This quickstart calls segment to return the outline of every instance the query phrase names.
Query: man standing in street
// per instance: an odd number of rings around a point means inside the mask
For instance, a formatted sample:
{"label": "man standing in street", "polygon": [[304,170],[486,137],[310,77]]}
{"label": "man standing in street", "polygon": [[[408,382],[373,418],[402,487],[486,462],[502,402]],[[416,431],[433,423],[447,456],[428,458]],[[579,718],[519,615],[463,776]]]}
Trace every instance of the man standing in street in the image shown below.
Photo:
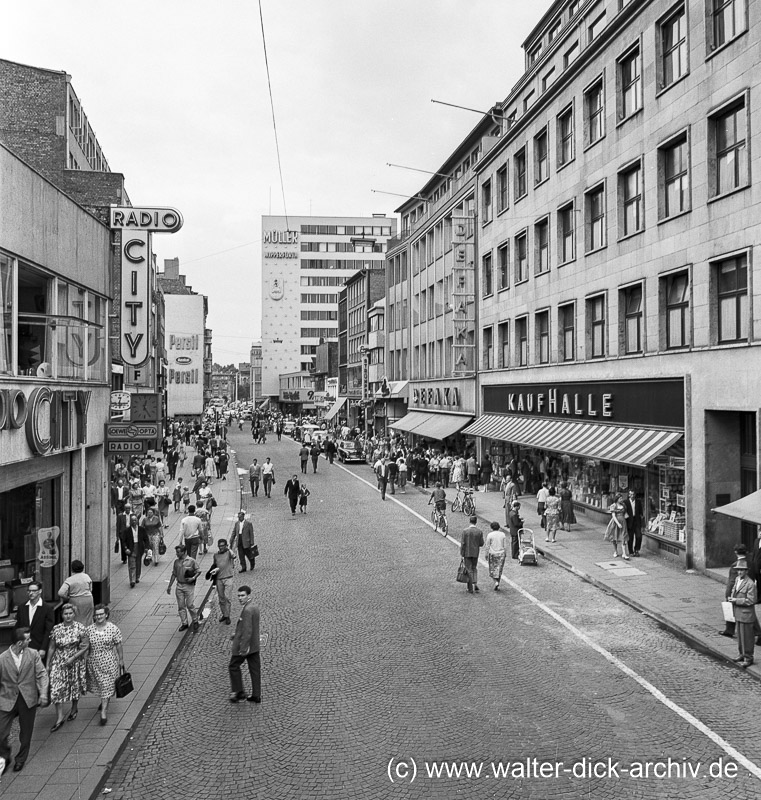
{"label": "man standing in street", "polygon": [[17,612],[16,629],[25,628],[29,630],[30,636],[29,647],[33,650],[39,651],[43,664],[47,656],[50,636],[54,625],[54,607],[42,600],[42,584],[36,581],[28,584],[27,588],[28,602],[19,607]]}
{"label": "man standing in street", "polygon": [[249,468],[249,479],[252,496],[254,497],[258,496],[259,487],[261,478],[262,470],[261,465],[258,464],[258,460],[255,457]]}
{"label": "man standing in street", "polygon": [[477,517],[473,515],[469,517],[470,526],[463,530],[461,537],[460,555],[464,560],[468,573],[469,579],[467,583],[468,592],[472,594],[479,591],[478,584],[477,568],[480,549],[484,544],[484,538],[483,533],[480,529],[476,527]]}
{"label": "man standing in street", "polygon": [[137,516],[133,514],[130,518],[129,528],[124,529],[121,536],[123,552],[127,555],[130,584],[130,588],[134,588],[136,583],[140,582],[143,555],[150,549],[150,541],[146,529],[138,524]]}
{"label": "man standing in street", "polygon": [[755,606],[757,598],[755,582],[748,575],[748,566],[746,558],[740,556],[734,566],[737,572],[737,577],[728,601],[733,605],[738,641],[739,657],[735,660],[741,668],[746,668],[754,663],[754,632],[758,623],[755,612]]}
{"label": "man standing in street", "polygon": [[49,704],[48,695],[49,678],[38,651],[29,647],[31,636],[29,628],[21,627],[14,631],[14,642],[7,651],[0,654],[0,777],[5,772],[11,759],[11,751],[9,737],[14,719],[18,716],[20,729],[20,747],[15,760],[13,771],[18,772],[22,770],[28,756],[33,733],[37,706],[45,707]]}
{"label": "man standing in street", "polygon": [[237,545],[237,551],[241,566],[240,572],[247,572],[247,558],[250,563],[252,572],[255,567],[255,558],[253,550],[255,543],[255,537],[252,522],[245,519],[245,513],[242,509],[238,514],[238,521],[235,523],[231,539],[230,548],[234,551]]}
{"label": "man standing in street", "polygon": [[377,472],[378,484],[381,494],[381,498],[385,501],[386,492],[387,488],[389,475],[388,464],[386,457],[384,456],[379,460]]}
{"label": "man standing in street", "polygon": [[634,490],[629,490],[627,500],[623,503],[626,510],[626,521],[629,552],[634,556],[639,556],[642,539],[642,531],[643,509],[641,500],[638,499]]}
{"label": "man standing in street", "polygon": [[192,504],[187,507],[187,515],[181,519],[181,534],[180,545],[184,547],[190,558],[195,559],[200,545],[200,531],[202,520],[196,516],[196,506]]}
{"label": "man standing in street", "polygon": [[325,444],[325,451],[329,464],[333,464],[337,448],[335,442],[333,438],[329,438]]}
{"label": "man standing in street", "polygon": [[307,466],[310,452],[306,444],[302,444],[300,449],[299,454],[301,469],[301,474],[307,474]]}
{"label": "man standing in street", "polygon": [[287,495],[289,504],[291,509],[292,516],[295,516],[296,512],[296,506],[299,498],[300,490],[300,483],[295,473],[292,478],[287,481],[284,488],[284,495]]}
{"label": "man standing in street", "polygon": [[177,583],[175,592],[181,624],[179,631],[184,631],[188,629],[188,613],[195,633],[199,628],[198,613],[194,605],[194,593],[196,580],[200,571],[196,561],[188,555],[184,546],[175,547],[176,557],[166,594],[171,594],[172,584]]}
{"label": "man standing in street", "polygon": [[262,466],[262,477],[263,485],[266,497],[271,498],[271,490],[272,486],[275,482],[275,473],[274,464],[272,464],[270,457],[267,457],[265,462]]}
{"label": "man standing in street", "polygon": [[[232,637],[232,650],[229,671],[231,687],[230,701],[235,703],[245,698],[250,702],[261,703],[260,634],[259,630],[260,616],[259,609],[253,604],[251,596],[251,587],[244,585],[238,588],[238,599],[241,606],[241,613],[236,626],[236,630]],[[247,662],[252,684],[252,694],[248,697],[243,690],[243,685],[241,668],[244,661]]]}
{"label": "man standing in street", "polygon": [[310,450],[310,457],[312,462],[313,468],[313,474],[317,472],[317,468],[319,456],[321,451],[319,445],[316,441],[312,443]]}
{"label": "man standing in street", "polygon": [[206,577],[213,579],[216,587],[221,615],[219,621],[231,625],[230,615],[231,611],[231,595],[234,572],[235,555],[228,547],[227,539],[218,539],[218,551],[213,558],[213,563]]}
{"label": "man standing in street", "polygon": [[513,500],[510,507],[507,511],[507,525],[510,531],[511,537],[511,555],[512,559],[517,560],[519,556],[519,531],[525,523],[520,515],[520,502],[517,500]]}

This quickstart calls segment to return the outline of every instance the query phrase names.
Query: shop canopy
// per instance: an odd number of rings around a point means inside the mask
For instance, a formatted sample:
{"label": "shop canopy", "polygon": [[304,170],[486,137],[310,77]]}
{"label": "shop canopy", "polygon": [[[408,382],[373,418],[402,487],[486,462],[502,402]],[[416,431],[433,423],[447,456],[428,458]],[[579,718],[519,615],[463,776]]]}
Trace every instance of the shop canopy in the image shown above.
{"label": "shop canopy", "polygon": [[741,520],[744,522],[761,525],[761,491],[757,491],[728,504],[713,509],[711,511],[727,516]]}
{"label": "shop canopy", "polygon": [[407,388],[410,381],[390,381],[387,383],[388,389],[388,394],[384,394],[380,389],[375,392],[375,397],[380,400],[387,399],[397,399],[407,397]]}
{"label": "shop canopy", "polygon": [[338,413],[346,402],[348,398],[344,397],[338,397],[324,417],[325,420],[332,420]]}
{"label": "shop canopy", "polygon": [[258,406],[258,410],[262,411],[264,410],[269,406],[270,400],[269,398],[265,398]]}
{"label": "shop canopy", "polygon": [[643,467],[662,453],[683,436],[683,432],[670,429],[659,429],[609,424],[602,424],[510,415],[483,415],[465,430],[465,434],[494,439],[556,452]]}
{"label": "shop canopy", "polygon": [[438,441],[441,441],[459,431],[472,421],[473,417],[449,414],[413,411],[391,425],[391,427]]}

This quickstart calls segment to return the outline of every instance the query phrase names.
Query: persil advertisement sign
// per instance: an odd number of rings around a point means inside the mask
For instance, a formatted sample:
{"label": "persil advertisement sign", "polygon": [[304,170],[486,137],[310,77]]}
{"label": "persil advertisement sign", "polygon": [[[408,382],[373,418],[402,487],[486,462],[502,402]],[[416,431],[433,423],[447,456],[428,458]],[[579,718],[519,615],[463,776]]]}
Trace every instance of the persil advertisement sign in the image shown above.
{"label": "persil advertisement sign", "polygon": [[175,295],[167,294],[165,298],[165,345],[167,361],[167,413],[169,417],[184,415],[200,416],[203,411],[203,376],[204,332],[203,295]]}

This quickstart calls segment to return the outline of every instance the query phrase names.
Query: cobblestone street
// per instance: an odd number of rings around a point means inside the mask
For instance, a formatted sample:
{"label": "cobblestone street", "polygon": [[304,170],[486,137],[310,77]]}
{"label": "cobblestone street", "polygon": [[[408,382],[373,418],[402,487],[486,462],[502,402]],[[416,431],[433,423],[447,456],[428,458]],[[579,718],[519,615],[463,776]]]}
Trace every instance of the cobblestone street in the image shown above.
{"label": "cobblestone street", "polygon": [[[432,531],[415,513],[427,517],[426,497],[415,490],[382,503],[367,465],[347,469],[320,460],[317,475],[306,475],[311,494],[307,515],[292,517],[282,491],[287,477],[299,471],[296,447],[290,439],[252,447],[248,435],[231,435],[241,465],[271,455],[278,475],[271,499],[246,497],[261,554],[253,575],[243,575],[252,586],[267,643],[262,652],[263,704],[228,703],[229,626],[219,625],[214,593],[209,619],[197,636],[187,639],[104,784],[113,800],[235,798],[451,798],[456,797],[683,798],[758,797],[759,778],[740,764],[734,777],[711,777],[708,764],[737,764],[737,753],[755,763],[761,761],[761,726],[746,710],[757,702],[758,682],[691,649],[631,608],[551,563],[525,569],[508,560],[504,576],[524,589],[521,593],[507,583],[498,594],[480,565],[481,593],[472,597],[454,579],[459,557],[455,546]],[[432,777],[442,762],[481,766],[480,777]],[[562,765],[554,778],[526,775],[526,758]],[[636,763],[663,765],[671,758],[671,776],[637,777]],[[500,778],[493,770],[522,760],[522,770]],[[589,775],[590,764],[605,762],[605,774]],[[678,708],[668,707],[647,686],[652,685]],[[686,717],[693,714],[708,730],[700,732]],[[457,539],[464,520],[459,515],[451,532]]]}

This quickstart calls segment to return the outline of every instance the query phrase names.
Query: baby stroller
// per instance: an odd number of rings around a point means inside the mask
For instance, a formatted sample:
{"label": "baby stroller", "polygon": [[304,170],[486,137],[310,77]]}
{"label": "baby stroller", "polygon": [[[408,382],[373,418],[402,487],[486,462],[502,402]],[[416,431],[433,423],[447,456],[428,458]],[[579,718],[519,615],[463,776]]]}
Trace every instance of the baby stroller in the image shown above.
{"label": "baby stroller", "polygon": [[535,545],[533,530],[526,528],[520,528],[518,532],[518,546],[519,544],[518,557],[519,565],[538,565],[537,553]]}

